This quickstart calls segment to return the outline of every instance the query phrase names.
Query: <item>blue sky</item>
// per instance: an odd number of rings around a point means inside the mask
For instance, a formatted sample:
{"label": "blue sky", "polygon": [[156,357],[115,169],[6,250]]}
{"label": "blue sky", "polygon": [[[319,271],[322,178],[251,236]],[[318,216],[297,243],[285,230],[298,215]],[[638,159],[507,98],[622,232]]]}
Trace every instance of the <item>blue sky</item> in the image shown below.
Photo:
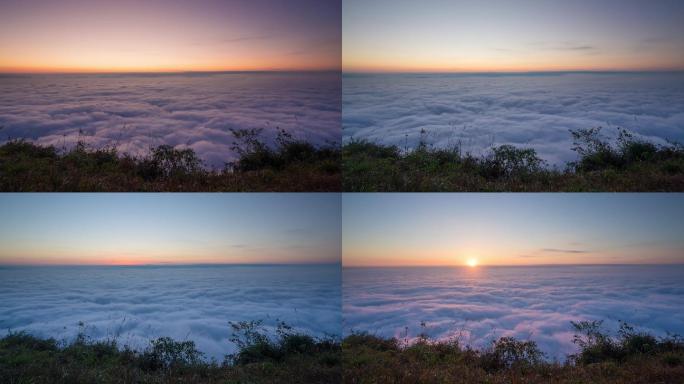
{"label": "blue sky", "polygon": [[684,231],[684,194],[558,194],[346,194],[343,198],[343,264],[352,266],[373,265],[462,265],[474,258],[479,264],[500,265],[535,264],[557,264],[684,263],[684,241],[681,235]]}
{"label": "blue sky", "polygon": [[502,71],[587,70],[659,70],[684,69],[684,2],[673,0],[572,0],[432,0],[420,1],[398,0],[344,0],[343,5],[343,69],[350,71]]}
{"label": "blue sky", "polygon": [[123,264],[190,263],[322,263],[339,262],[340,244],[340,195],[326,194],[5,194],[0,197],[0,210],[4,214],[0,225],[0,263],[19,264]]}

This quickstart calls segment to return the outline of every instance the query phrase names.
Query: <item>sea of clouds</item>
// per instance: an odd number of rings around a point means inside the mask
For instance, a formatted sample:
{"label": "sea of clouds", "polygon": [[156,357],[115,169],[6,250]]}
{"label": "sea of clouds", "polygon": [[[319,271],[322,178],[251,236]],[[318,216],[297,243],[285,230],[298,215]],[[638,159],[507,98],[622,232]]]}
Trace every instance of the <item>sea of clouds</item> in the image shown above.
{"label": "sea of clouds", "polygon": [[264,140],[272,143],[278,127],[286,130],[296,138],[306,140],[317,145],[340,142],[341,90],[340,74],[332,73],[220,73],[214,74],[62,75],[0,75],[0,143],[10,138],[25,138],[41,144],[71,147],[80,137],[93,147],[116,145],[119,150],[135,155],[148,154],[150,146],[166,144],[181,148],[193,148],[209,167],[221,167],[236,157],[231,148],[235,140],[229,129],[263,128]]}
{"label": "sea of clouds", "polygon": [[560,165],[576,159],[569,130],[603,126],[606,138],[615,138],[618,126],[630,130],[638,137],[659,144],[666,144],[668,140],[684,141],[684,73],[637,74],[567,74],[512,75],[414,74],[347,74],[343,75],[343,140],[364,139],[374,142],[399,145],[402,149],[415,147],[421,136],[421,130],[425,130],[427,143],[438,147],[460,146],[463,151],[480,155],[493,145],[509,144],[536,149],[539,155],[551,165]]}
{"label": "sea of clouds", "polygon": [[382,336],[413,340],[423,331],[436,340],[456,338],[462,343],[477,347],[486,347],[493,340],[506,336],[535,341],[550,359],[564,360],[567,354],[577,351],[571,340],[574,333],[570,321],[587,320],[603,320],[607,330],[614,332],[618,326],[618,320],[626,321],[642,330],[663,336],[668,332],[684,335],[684,266],[566,266],[558,267],[418,268],[344,268],[343,273],[343,332],[363,331]]}
{"label": "sea of clouds", "polygon": [[339,266],[206,266],[170,267],[0,267],[0,332],[25,330],[39,336],[70,340],[77,334],[79,321],[85,323],[85,333],[95,339],[117,337],[120,345],[127,344],[137,348],[144,348],[152,338],[166,335],[178,340],[194,340],[200,351],[221,361],[224,355],[235,351],[235,346],[228,341],[231,331],[228,321],[264,320],[265,326],[274,327],[277,318],[308,334],[320,336],[341,334],[341,294]]}

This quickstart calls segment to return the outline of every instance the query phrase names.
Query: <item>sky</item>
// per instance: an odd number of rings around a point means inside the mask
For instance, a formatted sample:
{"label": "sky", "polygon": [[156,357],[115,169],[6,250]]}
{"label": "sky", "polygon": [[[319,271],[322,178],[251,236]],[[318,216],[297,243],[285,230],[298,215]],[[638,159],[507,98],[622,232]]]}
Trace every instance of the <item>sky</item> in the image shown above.
{"label": "sky", "polygon": [[90,265],[189,264],[208,263],[231,264],[263,264],[340,263],[340,196],[332,194],[5,194],[0,197],[0,211],[4,219],[0,222],[0,264],[36,264],[40,265],[65,264]]}
{"label": "sky", "polygon": [[683,70],[684,60],[684,2],[677,0],[516,0],[432,0],[420,1],[398,0],[344,0],[343,5],[343,71],[352,72],[450,72],[616,70]]}
{"label": "sky", "polygon": [[680,194],[377,194],[345,194],[342,201],[343,243],[342,261],[344,266],[374,266],[491,265],[604,264],[649,264],[684,263],[684,240],[681,235],[684,231],[684,195]]}
{"label": "sky", "polygon": [[187,1],[182,0],[114,1],[92,0],[0,0],[0,72],[121,72],[271,70],[339,70],[341,57],[341,1],[294,0],[285,2],[276,0],[209,0]]}

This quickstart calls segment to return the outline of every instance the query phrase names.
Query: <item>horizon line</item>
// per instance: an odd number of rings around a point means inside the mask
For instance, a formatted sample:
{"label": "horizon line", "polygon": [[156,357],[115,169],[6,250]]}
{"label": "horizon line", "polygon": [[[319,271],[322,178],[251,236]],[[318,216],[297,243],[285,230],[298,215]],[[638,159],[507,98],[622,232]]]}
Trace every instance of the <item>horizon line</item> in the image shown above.
{"label": "horizon line", "polygon": [[173,70],[153,71],[142,70],[102,71],[78,70],[72,71],[68,70],[64,71],[6,71],[0,70],[0,76],[13,75],[70,75],[84,75],[88,74],[97,75],[117,75],[121,74],[138,75],[163,74],[214,74],[259,73],[321,73],[342,72],[340,68],[329,68],[325,69],[265,69],[243,70]]}
{"label": "horizon line", "polygon": [[446,70],[368,70],[342,70],[342,74],[432,74],[454,74],[475,75],[502,74],[513,75],[518,74],[522,75],[527,74],[632,74],[655,73],[680,73],[684,72],[684,68],[678,69],[662,69],[640,70],[592,70],[588,69],[572,70],[542,70],[518,71],[514,70],[488,71],[462,71],[456,70],[452,71]]}
{"label": "horizon line", "polygon": [[156,267],[167,266],[171,267],[194,266],[304,266],[337,265],[341,265],[341,262],[322,262],[318,263],[302,262],[300,263],[156,263],[134,264],[36,264],[0,263],[0,268],[5,267],[148,267],[152,266]]}
{"label": "horizon line", "polygon": [[577,263],[533,264],[479,264],[474,267],[469,266],[465,264],[447,264],[425,265],[418,265],[414,264],[410,265],[342,265],[342,268],[461,268],[474,269],[486,267],[537,267],[560,266],[684,266],[684,262],[675,262],[673,263]]}

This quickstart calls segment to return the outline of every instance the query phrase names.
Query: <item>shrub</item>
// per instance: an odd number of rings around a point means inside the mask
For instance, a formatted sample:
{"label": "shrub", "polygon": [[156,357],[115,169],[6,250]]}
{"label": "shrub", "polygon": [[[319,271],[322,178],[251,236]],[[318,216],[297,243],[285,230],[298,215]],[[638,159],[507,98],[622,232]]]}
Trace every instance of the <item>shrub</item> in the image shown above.
{"label": "shrub", "polygon": [[197,350],[193,341],[176,341],[168,337],[161,337],[150,341],[150,345],[142,355],[142,361],[144,365],[152,369],[168,368],[174,368],[198,365],[202,362],[203,354]]}
{"label": "shrub", "polygon": [[227,360],[233,364],[242,365],[272,359],[278,359],[278,352],[275,347],[270,341],[267,334],[262,325],[264,321],[260,320],[258,321],[249,321],[231,322],[229,323],[233,331],[231,338],[229,340],[237,346],[238,352],[227,356]]}
{"label": "shrub", "polygon": [[523,176],[542,171],[544,161],[538,157],[535,150],[530,148],[526,149],[520,149],[510,145],[504,145],[492,148],[492,154],[483,161],[483,175],[490,177],[501,177],[510,178],[516,176]]}
{"label": "shrub", "polygon": [[[10,332],[0,339],[0,382],[5,383],[227,383],[252,383],[256,384],[279,383],[339,383],[341,374],[339,343],[328,340],[317,340],[298,333],[280,321],[279,328],[282,336],[274,338],[283,342],[271,343],[271,347],[279,353],[279,359],[258,359],[253,362],[242,362],[238,365],[229,364],[219,365],[214,361],[206,362],[203,354],[197,351],[193,341],[177,341],[167,337],[153,339],[141,353],[126,346],[119,349],[115,338],[96,342],[86,334],[87,328],[81,322],[79,326],[79,335],[71,341],[58,342],[53,339],[42,339],[23,332]],[[255,336],[244,347],[264,341],[260,336]],[[249,327],[262,322],[242,322]]]}
{"label": "shrub", "polygon": [[202,163],[192,149],[176,149],[169,145],[162,145],[151,149],[151,154],[142,161],[140,167],[140,172],[146,180],[152,180],[158,178],[166,178],[185,175],[200,172],[202,168]]}
{"label": "shrub", "polygon": [[274,146],[269,146],[260,137],[263,129],[232,129],[231,131],[237,141],[233,143],[232,149],[240,156],[238,160],[227,164],[228,168],[242,172],[269,169],[281,170],[294,165],[305,163],[321,163],[329,159],[338,159],[338,152],[330,148],[317,148],[310,143],[302,140],[296,140],[288,131],[278,128]]}
{"label": "shrub", "polygon": [[622,164],[622,160],[619,155],[601,135],[602,127],[585,129],[570,130],[573,140],[573,145],[572,150],[578,153],[580,157],[579,161],[571,164],[578,172],[587,172],[599,170],[611,167],[620,167]]}
{"label": "shrub", "polygon": [[355,332],[348,336],[344,340],[344,346],[351,348],[362,346],[378,351],[395,351],[399,350],[399,341],[395,338],[388,339],[362,332]]}
{"label": "shrub", "polygon": [[307,355],[311,356],[338,350],[340,346],[338,342],[333,339],[319,339],[298,332],[284,322],[278,320],[274,337],[269,332],[263,325],[263,321],[258,321],[242,321],[229,323],[233,331],[230,341],[238,347],[238,352],[226,356],[227,361],[232,364],[241,365],[267,361],[281,362],[286,359],[299,355]]}
{"label": "shrub", "polygon": [[621,320],[616,337],[611,337],[602,328],[602,321],[580,321],[580,322],[570,322],[578,333],[574,337],[573,342],[579,346],[580,351],[576,354],[570,356],[572,360],[581,365],[599,363],[608,361],[623,362],[628,359],[644,355],[651,355],[666,352],[675,352],[680,353],[684,352],[684,342],[676,335],[659,339],[647,333],[636,331],[634,327]]}
{"label": "shrub", "polygon": [[684,190],[684,149],[680,144],[656,145],[636,138],[628,130],[618,129],[618,138],[613,144],[601,135],[602,127],[569,131],[573,138],[573,149],[579,156],[578,160],[566,164],[564,169],[548,166],[532,148],[519,148],[509,145],[491,147],[488,153],[480,157],[461,151],[460,145],[444,149],[436,148],[425,141],[427,134],[422,130],[420,142],[414,149],[401,149],[396,145],[384,145],[353,139],[344,144],[342,151],[343,176],[344,190],[368,192],[375,191],[452,191],[506,191],[679,191]]}
{"label": "shrub", "polygon": [[344,155],[347,156],[361,155],[381,159],[398,159],[400,156],[400,149],[396,146],[386,146],[373,143],[360,139],[352,139],[343,146]]}
{"label": "shrub", "polygon": [[38,146],[24,139],[11,139],[0,147],[0,154],[7,157],[15,156],[19,156],[31,158],[45,158],[50,159],[58,156],[57,150],[52,146]]}
{"label": "shrub", "polygon": [[38,351],[57,351],[59,348],[57,341],[53,338],[42,339],[29,334],[24,331],[15,332],[9,331],[7,335],[0,340],[0,349],[6,350],[4,349],[14,350],[20,348],[25,348]]}
{"label": "shrub", "polygon": [[114,145],[95,149],[91,148],[80,138],[71,149],[63,148],[58,150],[53,146],[40,146],[21,139],[12,140],[0,145],[0,191],[205,191],[339,191],[341,187],[340,166],[340,150],[332,146],[318,148],[306,142],[295,140],[286,132],[280,129],[275,148],[270,148],[252,131],[235,135],[245,138],[245,146],[237,146],[240,157],[232,167],[228,166],[220,170],[207,170],[192,148],[179,149],[166,145],[151,148],[147,156],[135,157],[125,153],[120,154]]}
{"label": "shrub", "polygon": [[483,366],[487,369],[499,370],[504,369],[519,369],[528,368],[540,364],[544,360],[544,355],[538,348],[534,341],[520,341],[512,337],[502,337],[492,343],[491,349],[483,353],[481,357],[483,362]]}
{"label": "shrub", "polygon": [[590,321],[570,322],[577,333],[573,336],[573,343],[577,345],[580,349],[578,353],[571,356],[572,359],[579,364],[590,364],[610,360],[616,360],[620,358],[618,349],[613,340],[601,329],[603,321]]}

